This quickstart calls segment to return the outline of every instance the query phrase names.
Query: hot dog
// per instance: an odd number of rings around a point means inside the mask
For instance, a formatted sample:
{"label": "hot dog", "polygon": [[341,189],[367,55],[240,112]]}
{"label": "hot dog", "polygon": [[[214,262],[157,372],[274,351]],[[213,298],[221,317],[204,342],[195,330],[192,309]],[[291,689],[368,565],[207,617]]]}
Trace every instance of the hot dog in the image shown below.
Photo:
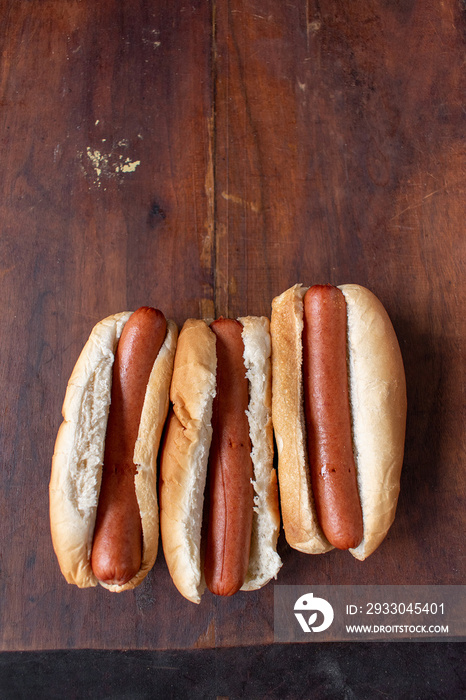
{"label": "hot dog", "polygon": [[386,312],[379,300],[368,290],[358,285],[318,286],[309,290],[301,285],[296,285],[273,300],[271,322],[273,381],[272,414],[278,454],[278,468],[282,515],[286,539],[291,546],[303,552],[322,553],[335,547],[347,549],[358,559],[363,560],[377,548],[387,533],[395,516],[403,458],[406,416],[406,388],[402,358],[394,330]]}
{"label": "hot dog", "polygon": [[307,431],[307,444],[312,484],[318,520],[328,541],[337,548],[346,549],[357,546],[363,538],[362,514],[357,485],[356,469],[352,446],[351,423],[346,352],[347,323],[346,304],[342,291],[330,285],[316,285],[307,290],[303,300],[303,371],[304,403]]}
{"label": "hot dog", "polygon": [[135,486],[136,466],[133,461],[134,452],[147,385],[151,371],[166,335],[166,320],[161,311],[147,307],[141,307],[129,319],[123,330],[115,356],[109,415],[106,434],[103,470],[92,549],[91,566],[96,578],[108,584],[123,585],[135,576],[140,568],[142,557],[142,528]]}
{"label": "hot dog", "polygon": [[154,565],[158,546],[158,513],[156,471],[157,454],[169,402],[168,396],[177,336],[177,326],[156,309],[143,307],[133,313],[125,312],[106,318],[95,326],[76,364],[69,381],[62,410],[64,419],[56,439],[50,484],[50,519],[53,545],[63,574],[68,582],[84,587],[100,584],[115,592],[135,588]]}
{"label": "hot dog", "polygon": [[243,358],[244,350],[241,325],[237,320],[221,318],[210,325],[216,336],[217,369],[216,374],[216,394],[214,398],[212,422],[213,432],[208,471],[210,499],[205,564],[204,568],[207,587],[217,595],[231,595],[237,592],[243,584],[248,570],[253,510],[253,470],[247,413],[249,399],[249,390]]}
{"label": "hot dog", "polygon": [[[207,584],[213,592],[222,595],[260,588],[277,575],[281,561],[276,549],[280,520],[279,515],[276,473],[273,467],[273,440],[271,416],[271,378],[269,320],[263,317],[244,317],[237,320],[218,320],[210,328],[206,321],[190,319],[185,322],[179,336],[170,391],[172,405],[161,454],[160,497],[160,516],[163,551],[172,578],[181,595],[198,604]],[[233,468],[226,455],[229,451],[241,456],[233,460]],[[209,515],[204,504],[204,491],[209,492]],[[207,548],[203,535],[206,528],[209,534]],[[203,515],[208,522],[203,528]]]}

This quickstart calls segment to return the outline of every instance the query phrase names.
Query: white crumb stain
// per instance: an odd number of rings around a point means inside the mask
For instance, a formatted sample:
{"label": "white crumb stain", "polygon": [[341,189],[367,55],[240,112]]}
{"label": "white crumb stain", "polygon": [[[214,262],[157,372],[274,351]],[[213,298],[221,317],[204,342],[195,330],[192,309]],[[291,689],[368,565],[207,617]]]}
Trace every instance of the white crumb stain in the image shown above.
{"label": "white crumb stain", "polygon": [[[100,188],[103,179],[108,179],[134,172],[141,163],[141,160],[134,160],[125,154],[118,153],[118,149],[127,149],[131,143],[126,139],[122,139],[116,145],[108,154],[90,146],[87,147],[85,153],[78,153],[81,163],[82,170],[88,177],[90,174],[93,179],[93,184]],[[103,144],[107,139],[102,139]]]}
{"label": "white crumb stain", "polygon": [[[115,172],[122,172],[127,173],[134,172],[136,169],[140,164],[140,160],[135,161],[131,162],[131,161],[128,157],[123,164],[121,166],[117,166]],[[122,159],[121,155],[119,159]]]}
{"label": "white crumb stain", "polygon": [[87,155],[98,178],[100,178],[103,170],[107,170],[108,164],[108,160],[107,156],[103,155],[100,151],[91,149],[89,146],[86,150]]}

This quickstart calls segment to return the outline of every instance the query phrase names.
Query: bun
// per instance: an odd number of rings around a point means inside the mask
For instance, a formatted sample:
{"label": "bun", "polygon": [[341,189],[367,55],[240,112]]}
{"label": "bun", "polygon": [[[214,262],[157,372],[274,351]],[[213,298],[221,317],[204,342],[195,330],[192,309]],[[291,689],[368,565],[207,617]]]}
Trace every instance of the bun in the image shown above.
{"label": "bun", "polygon": [[375,550],[385,537],[394,519],[400,487],[400,479],[403,460],[407,406],[405,375],[400,349],[393,327],[386,311],[375,295],[366,288],[353,284],[339,286],[346,299],[348,316],[348,347],[349,375],[354,447],[357,467],[359,492],[363,514],[364,536],[359,546],[349,551],[358,559],[363,560]]}
{"label": "bun", "polygon": [[212,435],[211,420],[213,399],[215,395],[216,367],[215,336],[203,320],[187,320],[181,330],[176,351],[170,394],[174,416],[169,422],[162,449],[160,483],[160,520],[162,541],[165,558],[175,586],[189,600],[198,604],[205,587],[202,573],[200,548],[203,504],[209,451]]}
{"label": "bun", "polygon": [[[161,467],[160,510],[162,542],[166,561],[174,583],[182,595],[194,603],[199,603],[206,586],[203,573],[201,538],[204,498],[210,445],[212,438],[212,405],[216,390],[216,338],[204,320],[187,320],[181,330],[176,353],[170,395],[173,406],[174,418],[169,422],[162,452]],[[281,564],[276,548],[280,522],[279,517],[276,475],[273,466],[273,443],[271,417],[271,379],[269,323],[267,318],[245,317],[238,319],[243,325],[244,358],[250,389],[248,414],[254,471],[255,500],[249,569],[241,590],[253,590],[261,587],[277,574]]]}
{"label": "bun", "polygon": [[[353,441],[364,527],[363,541],[350,552],[361,561],[374,551],[384,538],[395,516],[403,457],[406,415],[406,389],[402,358],[394,330],[387,314],[379,300],[368,290],[357,285],[341,285],[347,304],[348,330],[348,359]],[[302,374],[303,297],[308,288],[297,284],[273,300],[271,318],[273,390],[272,412],[278,455],[278,469],[282,514],[286,538],[290,546],[303,552],[316,554],[328,551],[333,547],[326,539],[317,520],[307,455]]]}
{"label": "bun", "polygon": [[[49,489],[52,542],[62,573],[67,581],[81,587],[95,586],[98,582],[91,569],[90,558],[102,472],[105,438],[110,401],[114,354],[124,326],[132,312],[123,312],[108,317],[95,326],[77,361],[68,383],[62,410],[64,420],[59,429],[55,445]],[[141,582],[155,563],[158,546],[158,516],[156,478],[156,462],[161,433],[168,409],[168,394],[177,336],[177,326],[171,321],[167,321],[167,335],[152,369],[147,388],[134,455],[137,472],[135,479],[136,494],[141,514],[143,534],[143,557],[140,572],[123,586],[100,584],[115,592],[133,588]]]}
{"label": "bun", "polygon": [[328,551],[333,547],[326,539],[318,522],[312,490],[306,444],[306,430],[304,408],[302,365],[303,297],[308,288],[297,284],[273,300],[271,320],[272,354],[272,416],[278,455],[278,474],[282,516],[286,539],[290,546],[302,552],[316,554]]}
{"label": "bun", "polygon": [[276,576],[282,564],[276,549],[280,526],[280,516],[278,502],[278,488],[276,471],[273,467],[273,435],[271,405],[271,354],[270,321],[265,317],[255,317],[250,316],[238,318],[243,326],[244,358],[249,384],[249,406],[247,411],[252,449],[251,455],[254,469],[254,507],[250,557],[248,572],[241,590],[249,591],[259,589]]}

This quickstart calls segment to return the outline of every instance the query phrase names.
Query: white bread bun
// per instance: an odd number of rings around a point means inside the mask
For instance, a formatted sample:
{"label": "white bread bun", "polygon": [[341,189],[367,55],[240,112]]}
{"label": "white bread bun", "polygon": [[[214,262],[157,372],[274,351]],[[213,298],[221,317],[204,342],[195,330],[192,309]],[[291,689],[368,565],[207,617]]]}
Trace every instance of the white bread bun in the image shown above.
{"label": "white bread bun", "polygon": [[[381,302],[368,290],[358,285],[341,285],[346,300],[348,324],[348,363],[353,443],[364,528],[363,540],[357,548],[350,550],[356,558],[363,560],[377,548],[387,534],[395,516],[403,458],[406,417],[406,385],[401,353],[393,327]],[[318,554],[333,548],[325,538],[318,522],[312,492],[307,454],[302,375],[303,298],[308,288],[297,284],[273,300],[271,324],[272,346],[272,414],[277,446],[280,495],[285,535],[290,546],[304,552]]]}
{"label": "white bread bun", "polygon": [[[122,312],[104,319],[94,327],[80,355],[69,380],[62,409],[63,421],[59,429],[55,445],[49,489],[51,530],[53,546],[62,572],[67,581],[81,587],[95,586],[99,582],[93,574],[90,563],[92,544],[102,473],[106,429],[111,396],[112,371],[116,347],[124,326],[132,312]],[[154,565],[158,547],[158,515],[156,465],[158,448],[169,402],[168,395],[178,332],[174,322],[167,320],[167,334],[153,367],[146,391],[134,456],[134,462],[137,467],[135,479],[136,494],[141,515],[143,538],[142,562],[140,571],[125,585],[100,584],[112,591],[117,592],[133,588],[138,585]]]}
{"label": "white bread bun", "polygon": [[[170,392],[174,415],[169,421],[161,456],[160,505],[161,532],[164,554],[173,582],[183,596],[195,603],[199,603],[206,586],[204,578],[201,539],[204,499],[209,453],[212,437],[212,406],[216,391],[216,337],[205,321],[189,319],[184,325],[179,337]],[[269,322],[267,318],[246,317],[239,319],[243,326],[244,358],[250,390],[248,414],[254,471],[254,509],[249,568],[241,590],[253,590],[261,587],[277,574],[282,563],[276,551],[280,520],[279,515],[276,473],[273,467],[273,438],[271,420],[271,383]]]}
{"label": "white bread bun", "polygon": [[272,394],[271,377],[271,350],[270,323],[268,318],[247,316],[238,319],[243,326],[244,359],[249,386],[249,403],[247,412],[252,450],[251,455],[254,473],[254,507],[249,567],[241,590],[249,591],[261,588],[272,579],[276,577],[282,563],[276,549],[280,526],[280,517],[278,501],[278,488],[276,471],[273,467],[273,435],[271,405]]}
{"label": "white bread bun", "polygon": [[353,284],[339,286],[346,299],[348,324],[348,360],[354,453],[356,459],[358,486],[362,509],[364,529],[363,539],[358,547],[350,550],[357,559],[363,560],[377,548],[385,537],[394,519],[400,487],[400,478],[403,461],[407,405],[405,375],[401,353],[396,335],[386,310],[376,296],[366,288]]}

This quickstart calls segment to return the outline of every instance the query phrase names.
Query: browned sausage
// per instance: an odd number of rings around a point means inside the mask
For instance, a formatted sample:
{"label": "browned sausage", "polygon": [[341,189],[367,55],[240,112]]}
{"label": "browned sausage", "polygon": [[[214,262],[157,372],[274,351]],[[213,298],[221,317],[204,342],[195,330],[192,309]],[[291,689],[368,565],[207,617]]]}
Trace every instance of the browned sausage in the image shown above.
{"label": "browned sausage", "polygon": [[248,419],[245,412],[248,406],[248,384],[243,358],[242,326],[237,320],[221,318],[210,325],[216,336],[217,364],[217,393],[214,400],[212,422],[213,434],[209,460],[209,495],[210,499],[207,542],[204,571],[208,588],[215,594],[226,596],[234,594],[241,588],[248,568],[253,509],[253,471]]}
{"label": "browned sausage", "polygon": [[134,451],[147,384],[154,363],[166,334],[166,319],[161,311],[148,307],[142,307],[131,315],[124,328],[118,344],[114,362],[110,408],[105,443],[104,463],[91,558],[91,566],[96,577],[103,583],[124,585],[140,570],[142,554],[142,529],[134,482],[136,468],[133,462]]}
{"label": "browned sausage", "polygon": [[363,523],[352,444],[347,363],[347,315],[345,297],[339,289],[330,285],[315,285],[308,290],[304,298],[303,360],[305,406],[308,449],[312,483],[318,519],[329,542],[340,550],[358,546],[363,536]]}

